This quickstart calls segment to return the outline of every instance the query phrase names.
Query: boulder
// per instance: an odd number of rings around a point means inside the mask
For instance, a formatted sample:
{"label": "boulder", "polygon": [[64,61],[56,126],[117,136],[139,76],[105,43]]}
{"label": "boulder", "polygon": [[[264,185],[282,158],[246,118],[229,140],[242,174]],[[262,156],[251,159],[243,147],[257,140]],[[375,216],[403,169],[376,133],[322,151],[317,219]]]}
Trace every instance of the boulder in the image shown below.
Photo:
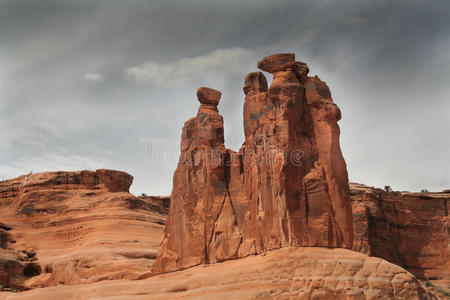
{"label": "boulder", "polygon": [[197,96],[200,103],[203,104],[209,105],[216,106],[218,105],[221,97],[221,92],[210,88],[204,87],[199,87],[197,91]]}

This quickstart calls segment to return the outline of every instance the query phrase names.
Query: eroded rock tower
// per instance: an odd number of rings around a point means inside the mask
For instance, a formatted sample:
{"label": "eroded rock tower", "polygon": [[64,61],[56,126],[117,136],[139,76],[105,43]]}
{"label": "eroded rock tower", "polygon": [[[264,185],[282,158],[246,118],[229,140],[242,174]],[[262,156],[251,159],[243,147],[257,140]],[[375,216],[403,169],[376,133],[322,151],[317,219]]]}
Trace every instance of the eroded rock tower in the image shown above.
{"label": "eroded rock tower", "polygon": [[337,124],[341,117],[339,108],[334,104],[328,86],[317,77],[308,77],[309,70],[306,64],[295,60],[294,53],[269,55],[258,62],[258,68],[274,75],[270,88],[262,72],[249,73],[245,79],[244,126],[245,140],[239,152],[226,149],[224,143],[223,119],[217,108],[221,95],[219,91],[203,87],[198,89],[197,95],[201,104],[196,117],[189,119],[183,127],[180,161],[174,175],[170,209],[164,236],[158,256],[153,268],[153,274],[178,270],[201,264],[218,262],[259,253],[287,246],[352,247],[352,214],[346,165],[339,146],[339,128]]}

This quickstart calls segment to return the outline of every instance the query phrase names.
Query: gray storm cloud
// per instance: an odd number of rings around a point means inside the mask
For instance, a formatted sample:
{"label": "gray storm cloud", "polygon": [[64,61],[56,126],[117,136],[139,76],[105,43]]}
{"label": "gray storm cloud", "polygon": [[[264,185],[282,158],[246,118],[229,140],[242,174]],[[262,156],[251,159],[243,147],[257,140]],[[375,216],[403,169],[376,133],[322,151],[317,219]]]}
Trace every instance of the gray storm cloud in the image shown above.
{"label": "gray storm cloud", "polygon": [[334,100],[342,109],[341,144],[351,180],[375,186],[391,185],[395,189],[416,191],[424,188],[437,191],[450,187],[450,159],[448,155],[450,124],[450,4],[446,1],[249,1],[203,1],[199,0],[167,1],[62,1],[2,0],[0,6],[0,180],[34,171],[114,168],[129,172],[135,176],[133,193],[168,194],[179,150],[179,141],[183,122],[195,114],[198,106],[195,94],[197,86],[208,85],[224,92],[219,108],[224,117],[227,146],[237,150],[243,140],[242,118],[243,80],[247,73],[256,70],[256,63],[262,56],[279,52],[295,52],[298,60],[308,63],[312,74],[317,74],[330,85]]}

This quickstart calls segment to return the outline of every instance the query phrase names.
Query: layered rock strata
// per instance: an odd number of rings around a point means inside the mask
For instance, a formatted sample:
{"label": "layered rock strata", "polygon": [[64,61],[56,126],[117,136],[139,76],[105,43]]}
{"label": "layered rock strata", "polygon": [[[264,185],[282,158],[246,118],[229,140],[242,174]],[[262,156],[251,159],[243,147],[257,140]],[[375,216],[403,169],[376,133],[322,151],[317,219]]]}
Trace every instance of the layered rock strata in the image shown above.
{"label": "layered rock strata", "polygon": [[52,287],[15,294],[10,293],[0,294],[0,299],[9,300],[17,300],[104,299],[194,299],[198,300],[221,299],[305,299],[326,300],[330,299],[353,300],[398,299],[437,299],[421,287],[420,283],[412,274],[397,266],[379,258],[370,257],[347,249],[336,249],[297,247],[289,247],[270,251],[265,255],[254,256],[207,266],[198,266],[181,271],[158,275],[144,280],[133,281],[125,280],[104,281],[85,285]]}
{"label": "layered rock strata", "polygon": [[116,279],[137,279],[149,272],[156,256],[166,217],[160,203],[163,199],[153,201],[149,198],[139,198],[127,193],[134,177],[124,172],[105,170],[94,171],[62,172],[50,172],[27,175],[14,179],[0,182],[0,232],[1,236],[0,263],[0,285],[3,289],[18,290],[58,285],[69,285]]}
{"label": "layered rock strata", "polygon": [[351,195],[352,199],[355,234],[353,250],[362,252],[369,255],[380,257],[403,267],[420,278],[425,278],[433,280],[444,280],[450,285],[450,249],[449,245],[450,239],[449,233],[450,221],[448,214],[448,205],[450,201],[450,193],[427,193],[389,192],[355,183],[351,183]]}

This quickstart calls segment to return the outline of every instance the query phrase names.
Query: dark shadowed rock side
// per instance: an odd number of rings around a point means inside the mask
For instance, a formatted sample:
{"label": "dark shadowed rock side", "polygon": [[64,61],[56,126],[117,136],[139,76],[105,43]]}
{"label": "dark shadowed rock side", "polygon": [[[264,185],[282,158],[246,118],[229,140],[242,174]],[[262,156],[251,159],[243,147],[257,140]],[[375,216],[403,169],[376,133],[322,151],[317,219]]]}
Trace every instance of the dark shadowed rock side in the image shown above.
{"label": "dark shadowed rock side", "polygon": [[448,206],[450,202],[450,193],[431,193],[387,192],[383,190],[366,186],[361,184],[350,183],[353,204],[354,230],[355,237],[353,250],[385,259],[404,268],[420,278],[442,281],[450,290],[450,239],[449,235],[450,221],[448,214]]}
{"label": "dark shadowed rock side", "polygon": [[156,274],[182,269],[201,264],[213,263],[264,252],[274,249],[291,246],[337,247],[352,248],[353,231],[352,226],[352,212],[346,165],[339,146],[339,128],[337,124],[341,117],[339,108],[334,104],[328,86],[317,77],[307,77],[309,70],[305,63],[295,61],[295,55],[290,53],[267,56],[257,64],[260,69],[274,75],[270,88],[262,72],[249,73],[245,79],[244,126],[245,140],[239,152],[226,149],[224,143],[223,119],[217,108],[222,93],[202,86],[196,93],[201,104],[196,117],[189,119],[183,127],[180,161],[174,175],[170,209],[164,236],[159,253],[152,272]]}

